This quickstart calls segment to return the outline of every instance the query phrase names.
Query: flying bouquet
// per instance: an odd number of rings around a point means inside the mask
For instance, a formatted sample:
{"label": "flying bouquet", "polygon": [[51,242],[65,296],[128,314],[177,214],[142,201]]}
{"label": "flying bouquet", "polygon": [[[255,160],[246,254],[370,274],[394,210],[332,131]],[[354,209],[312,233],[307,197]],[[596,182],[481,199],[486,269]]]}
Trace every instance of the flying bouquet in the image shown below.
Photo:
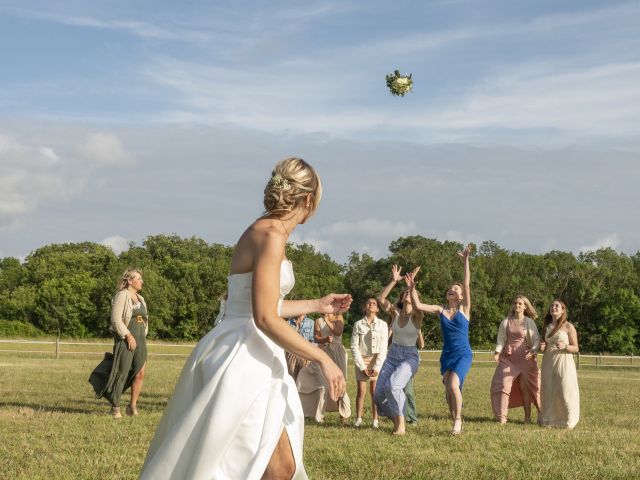
{"label": "flying bouquet", "polygon": [[398,96],[403,96],[407,93],[412,90],[413,84],[412,78],[412,74],[404,75],[400,74],[400,70],[395,70],[393,74],[386,75],[386,82],[388,87],[393,95]]}

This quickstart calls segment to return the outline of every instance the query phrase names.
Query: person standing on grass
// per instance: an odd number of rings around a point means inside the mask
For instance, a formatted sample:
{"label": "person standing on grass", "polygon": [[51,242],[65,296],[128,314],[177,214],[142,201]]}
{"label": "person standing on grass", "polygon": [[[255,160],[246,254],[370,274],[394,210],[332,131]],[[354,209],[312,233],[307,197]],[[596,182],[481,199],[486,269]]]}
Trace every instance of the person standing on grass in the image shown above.
{"label": "person standing on grass", "polygon": [[[321,372],[319,365],[314,362],[310,362],[300,370],[296,378],[296,384],[305,417],[313,418],[319,423],[323,423],[325,412],[339,411],[342,425],[346,424],[351,414],[350,398],[346,392],[336,403],[329,397],[327,385]],[[347,353],[342,343],[342,335],[344,328],[343,315],[324,314],[315,321],[314,332],[314,339],[319,348],[325,351],[341,370],[346,380],[347,376]]]}
{"label": "person standing on grass", "polygon": [[443,347],[440,359],[442,375],[446,393],[446,398],[453,424],[451,435],[459,435],[462,430],[461,410],[462,406],[462,390],[464,379],[471,366],[473,354],[469,342],[469,322],[471,310],[470,275],[469,257],[471,253],[471,246],[469,243],[458,255],[464,261],[464,279],[462,284],[454,283],[447,291],[447,306],[429,305],[420,302],[415,285],[415,278],[410,275],[405,275],[405,281],[411,292],[412,301],[415,309],[428,313],[438,314],[443,337]]}
{"label": "person standing on grass", "polygon": [[284,300],[295,284],[293,266],[284,254],[287,242],[293,230],[313,217],[321,198],[322,188],[319,176],[309,164],[300,158],[291,157],[277,162],[264,190],[264,214],[249,225],[236,244],[231,261],[225,319],[200,340],[187,360],[149,448],[140,476],[141,480],[221,479],[307,479],[303,461],[304,417],[294,381],[287,371],[284,350],[320,365],[332,399],[336,400],[345,393],[346,385],[342,372],[326,353],[303,338],[290,327],[284,319],[310,313],[343,313],[351,306],[350,294],[329,294],[321,298],[305,300]]}
{"label": "person standing on grass", "polygon": [[498,363],[491,384],[491,400],[493,412],[496,419],[502,424],[507,423],[508,409],[523,406],[525,414],[525,423],[531,423],[531,404],[535,405],[539,417],[540,407],[540,371],[537,364],[536,353],[539,348],[539,334],[534,320],[539,316],[527,297],[520,295],[513,300],[508,317],[500,323],[494,355],[494,360]]}
{"label": "person standing on grass", "polygon": [[351,341],[351,349],[355,365],[355,373],[357,384],[356,406],[357,416],[354,426],[358,427],[362,426],[362,418],[364,410],[364,400],[366,393],[366,388],[368,383],[372,402],[372,408],[373,428],[379,428],[378,415],[374,397],[378,375],[386,358],[388,338],[388,327],[386,322],[376,316],[379,310],[377,300],[373,297],[366,300],[364,309],[365,317],[355,323],[353,327]]}
{"label": "person standing on grass", "polygon": [[131,393],[130,402],[126,409],[126,415],[135,416],[139,414],[137,404],[142,388],[147,357],[146,336],[148,332],[148,311],[146,303],[140,292],[144,284],[141,271],[137,269],[131,268],[124,272],[118,285],[117,292],[112,302],[111,320],[110,329],[114,335],[114,343],[113,354],[105,356],[105,360],[94,370],[90,377],[89,382],[93,385],[97,398],[104,397],[112,404],[111,414],[114,419],[122,418],[120,403],[122,393],[131,387]]}
{"label": "person standing on grass", "polygon": [[580,415],[580,397],[576,366],[572,355],[579,351],[578,341],[576,329],[567,319],[567,311],[566,304],[562,301],[557,299],[552,302],[544,319],[542,331],[544,336],[544,341],[540,343],[540,350],[544,352],[541,371],[541,410],[538,423],[544,426],[567,428],[572,429],[578,423]]}
{"label": "person standing on grass", "polygon": [[[380,373],[375,392],[375,402],[380,414],[393,420],[394,426],[392,434],[399,435],[405,435],[406,395],[404,390],[408,383],[418,370],[419,356],[416,344],[420,336],[423,318],[423,313],[413,308],[410,291],[405,288],[395,305],[388,301],[387,297],[395,285],[402,280],[401,269],[396,265],[392,265],[392,279],[379,295],[377,299],[382,308],[391,318],[391,325],[390,334],[392,343]],[[415,269],[408,277],[413,278],[419,269]]]}
{"label": "person standing on grass", "polygon": [[[314,320],[305,315],[298,315],[300,316],[289,318],[287,321],[290,326],[304,338],[310,342],[314,342],[313,336],[314,326]],[[295,381],[299,373],[309,362],[302,357],[287,351],[285,351],[285,357],[286,359],[288,372]]]}

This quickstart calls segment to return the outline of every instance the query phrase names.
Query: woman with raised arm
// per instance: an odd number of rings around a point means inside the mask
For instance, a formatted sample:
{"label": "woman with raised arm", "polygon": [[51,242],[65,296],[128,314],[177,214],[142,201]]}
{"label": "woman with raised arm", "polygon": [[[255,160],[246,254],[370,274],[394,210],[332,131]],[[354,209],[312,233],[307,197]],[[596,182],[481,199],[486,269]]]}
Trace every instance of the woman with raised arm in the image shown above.
{"label": "woman with raised arm", "polygon": [[317,208],[322,192],[320,180],[313,168],[300,158],[288,158],[277,163],[264,191],[265,214],[250,225],[240,238],[233,253],[228,280],[228,298],[223,320],[198,343],[187,361],[149,449],[140,479],[240,479],[307,478],[302,462],[302,446],[304,430],[304,417],[293,379],[288,375],[284,349],[319,364],[327,382],[330,397],[336,400],[345,392],[344,375],[326,353],[298,335],[283,319],[311,312],[340,314],[348,309],[352,298],[346,294],[330,294],[320,299],[288,301],[282,299],[294,286],[293,266],[285,257],[285,246],[293,229],[310,218]]}
{"label": "woman with raised arm", "polygon": [[580,414],[580,398],[576,366],[572,355],[579,351],[578,341],[576,329],[567,319],[567,311],[566,304],[562,301],[557,299],[552,302],[544,319],[542,331],[545,340],[540,343],[540,350],[544,352],[541,370],[541,410],[538,423],[545,426],[567,428],[572,429],[578,423]]}
{"label": "woman with raised arm", "polygon": [[539,316],[526,296],[518,295],[514,299],[508,316],[500,323],[494,355],[494,360],[498,363],[491,384],[491,402],[495,418],[502,424],[507,423],[508,409],[523,406],[525,415],[525,423],[531,423],[531,404],[533,403],[540,416],[540,372],[536,358],[536,353],[539,348],[539,334],[534,320]]}
{"label": "woman with raised arm", "polygon": [[[313,418],[319,423],[323,423],[325,412],[339,412],[342,424],[346,424],[351,414],[350,399],[347,392],[336,402],[329,398],[327,386],[318,364],[310,362],[299,371],[296,380],[297,387],[305,417]],[[314,340],[340,368],[346,381],[347,353],[342,343],[342,335],[344,328],[344,321],[342,315],[325,314],[317,319],[314,326]]]}
{"label": "woman with raised arm", "polygon": [[446,398],[453,423],[451,435],[459,435],[462,430],[461,410],[462,406],[462,390],[464,379],[471,366],[472,354],[468,335],[471,306],[470,285],[470,272],[469,257],[471,253],[471,247],[470,243],[458,255],[464,261],[464,279],[462,284],[454,283],[447,291],[447,306],[424,304],[420,302],[415,286],[415,279],[408,275],[404,278],[410,290],[414,308],[421,311],[439,315],[443,339],[442,353],[440,358],[441,368],[446,394]]}
{"label": "woman with raised arm", "polygon": [[[402,280],[401,269],[396,265],[392,265],[392,279],[379,295],[377,299],[382,308],[391,318],[391,338],[392,342],[379,375],[374,397],[379,414],[393,420],[394,426],[392,434],[397,435],[402,435],[406,433],[405,419],[407,402],[404,390],[408,383],[418,370],[419,356],[416,344],[419,338],[422,325],[423,313],[413,308],[410,290],[404,289],[398,301],[395,305],[387,300],[388,295],[396,284]],[[416,270],[408,275],[411,279],[416,274]]]}

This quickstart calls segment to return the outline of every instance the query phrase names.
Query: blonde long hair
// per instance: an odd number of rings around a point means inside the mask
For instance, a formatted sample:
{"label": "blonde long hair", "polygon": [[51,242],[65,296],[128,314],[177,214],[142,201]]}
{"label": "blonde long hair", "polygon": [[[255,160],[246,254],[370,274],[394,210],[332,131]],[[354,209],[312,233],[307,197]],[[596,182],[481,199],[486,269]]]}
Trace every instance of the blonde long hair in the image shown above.
{"label": "blonde long hair", "polygon": [[525,317],[528,317],[534,320],[538,318],[537,312],[527,297],[523,295],[518,295],[513,298],[510,310],[508,315],[513,316],[515,313],[514,304],[516,300],[521,299],[525,305],[525,309],[524,313]]}
{"label": "blonde long hair", "polygon": [[118,282],[117,286],[116,293],[126,289],[129,287],[129,281],[134,279],[135,274],[139,274],[142,278],[142,270],[135,268],[128,268],[122,275]]}

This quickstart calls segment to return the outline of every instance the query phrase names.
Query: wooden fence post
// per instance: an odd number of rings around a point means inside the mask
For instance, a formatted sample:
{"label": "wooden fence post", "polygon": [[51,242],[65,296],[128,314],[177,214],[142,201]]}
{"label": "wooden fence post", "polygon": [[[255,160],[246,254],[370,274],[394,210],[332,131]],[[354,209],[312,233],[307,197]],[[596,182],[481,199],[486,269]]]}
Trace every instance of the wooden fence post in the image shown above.
{"label": "wooden fence post", "polygon": [[55,356],[56,360],[59,359],[60,349],[60,338],[58,337],[56,338],[55,349]]}

